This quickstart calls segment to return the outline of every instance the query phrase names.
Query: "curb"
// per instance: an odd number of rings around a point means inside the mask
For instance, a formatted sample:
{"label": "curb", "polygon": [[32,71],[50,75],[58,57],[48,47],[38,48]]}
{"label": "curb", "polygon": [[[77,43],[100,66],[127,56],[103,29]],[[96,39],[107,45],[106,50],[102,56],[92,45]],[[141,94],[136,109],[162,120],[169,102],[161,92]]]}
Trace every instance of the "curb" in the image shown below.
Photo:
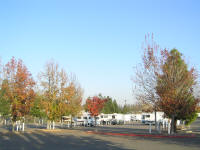
{"label": "curb", "polygon": [[133,136],[138,137],[146,137],[161,138],[195,138],[196,136],[194,134],[190,135],[184,135],[186,136],[182,135],[183,136],[179,135],[173,135],[175,136],[171,135],[159,135],[145,134],[135,134],[121,133],[116,133],[104,132],[100,132],[86,131],[88,134],[93,134],[108,135],[123,136],[130,136],[135,137]]}

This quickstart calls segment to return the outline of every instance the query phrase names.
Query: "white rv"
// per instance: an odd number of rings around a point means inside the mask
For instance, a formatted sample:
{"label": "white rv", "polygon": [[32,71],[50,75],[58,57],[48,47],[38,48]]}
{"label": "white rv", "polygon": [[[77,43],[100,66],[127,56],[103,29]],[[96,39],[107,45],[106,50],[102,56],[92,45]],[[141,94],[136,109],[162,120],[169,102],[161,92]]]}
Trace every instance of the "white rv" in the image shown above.
{"label": "white rv", "polygon": [[78,117],[77,116],[76,122],[77,120],[77,124],[85,126],[93,126],[94,124],[94,117],[91,116],[90,113],[86,112],[82,112],[82,115]]}
{"label": "white rv", "polygon": [[[153,113],[142,113],[142,121],[141,119],[142,123],[147,124],[151,123],[154,124],[155,124],[155,112],[151,112]],[[161,122],[162,123],[164,119],[164,112],[156,112],[156,118],[157,122]]]}
{"label": "white rv", "polygon": [[198,117],[199,119],[200,117],[200,113],[197,113]]}
{"label": "white rv", "polygon": [[132,121],[141,121],[142,119],[142,114],[132,114]]}

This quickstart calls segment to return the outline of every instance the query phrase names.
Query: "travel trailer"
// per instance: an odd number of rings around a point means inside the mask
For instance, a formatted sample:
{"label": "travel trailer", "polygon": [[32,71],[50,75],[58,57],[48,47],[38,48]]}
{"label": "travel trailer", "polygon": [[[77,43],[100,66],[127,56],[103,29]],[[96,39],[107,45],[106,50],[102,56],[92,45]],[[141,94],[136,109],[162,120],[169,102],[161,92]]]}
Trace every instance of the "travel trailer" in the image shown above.
{"label": "travel trailer", "polygon": [[77,117],[76,121],[78,125],[89,126],[94,126],[95,121],[94,117],[91,116],[90,113],[86,112],[82,112],[82,115],[78,117]]}
{"label": "travel trailer", "polygon": [[142,113],[138,114],[132,114],[131,116],[131,120],[134,121],[141,121],[142,119]]}
{"label": "travel trailer", "polygon": [[200,117],[200,113],[197,113],[198,117],[199,119]]}
{"label": "travel trailer", "polygon": [[102,124],[114,124],[112,125],[119,124],[123,124],[127,122],[131,122],[132,120],[132,114],[120,114],[116,113],[110,114],[105,114],[101,113],[98,117],[99,117],[99,122]]}
{"label": "travel trailer", "polygon": [[[155,112],[151,112],[153,113],[142,113],[142,120],[141,118],[142,123],[147,124],[151,124],[149,123],[154,124],[155,124]],[[157,122],[158,122],[162,123],[164,119],[164,112],[156,112],[156,118]]]}

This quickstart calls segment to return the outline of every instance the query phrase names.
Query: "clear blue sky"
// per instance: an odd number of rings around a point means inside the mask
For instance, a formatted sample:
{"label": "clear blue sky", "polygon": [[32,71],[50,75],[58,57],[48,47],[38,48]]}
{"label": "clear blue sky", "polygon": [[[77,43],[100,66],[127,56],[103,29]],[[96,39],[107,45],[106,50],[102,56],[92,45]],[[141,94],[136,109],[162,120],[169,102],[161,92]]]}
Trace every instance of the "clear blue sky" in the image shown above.
{"label": "clear blue sky", "polygon": [[101,93],[106,96],[111,96],[121,103],[126,99],[128,103],[133,103],[134,99],[132,96],[132,83],[130,79],[133,74],[133,66],[140,62],[142,53],[141,46],[146,33],[154,33],[156,42],[162,46],[170,49],[175,47],[183,53],[190,64],[194,65],[200,70],[200,9],[200,1],[198,0],[140,0],[74,0],[53,0],[55,1],[47,0],[9,0],[0,2],[0,57],[5,64],[13,55],[17,58],[21,58],[27,66],[34,77],[43,69],[45,62],[52,58],[60,64],[66,71],[75,73],[85,92],[85,97]]}

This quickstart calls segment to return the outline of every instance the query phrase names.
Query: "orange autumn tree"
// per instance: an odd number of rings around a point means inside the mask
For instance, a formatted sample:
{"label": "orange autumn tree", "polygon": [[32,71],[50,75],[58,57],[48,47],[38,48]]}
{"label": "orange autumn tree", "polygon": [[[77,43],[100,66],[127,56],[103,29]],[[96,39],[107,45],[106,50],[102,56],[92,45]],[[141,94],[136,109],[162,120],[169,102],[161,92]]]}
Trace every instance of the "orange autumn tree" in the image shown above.
{"label": "orange autumn tree", "polygon": [[33,89],[35,84],[35,83],[30,72],[28,71],[27,67],[23,64],[22,60],[18,60],[18,61],[13,57],[4,67],[4,81],[5,79],[8,83],[7,86],[7,91],[6,93],[11,102],[11,114],[13,123],[15,123],[15,121],[20,120],[28,114],[30,109],[30,105],[33,100],[34,100],[35,94]]}
{"label": "orange autumn tree", "polygon": [[51,124],[53,121],[53,130],[54,128],[54,121],[56,121],[59,117],[59,113],[57,105],[57,103],[59,99],[59,78],[60,73],[59,72],[59,68],[58,64],[57,64],[52,61],[46,63],[44,71],[39,74],[39,77],[40,85],[42,89],[43,100],[42,102],[45,107],[45,113],[47,117],[47,129],[51,129]]}
{"label": "orange autumn tree", "polygon": [[59,96],[59,101],[58,105],[59,111],[61,117],[64,116],[70,116],[71,118],[71,124],[72,122],[72,118],[76,116],[79,116],[82,109],[81,102],[82,104],[82,99],[83,91],[80,85],[77,81],[76,76],[72,74],[71,75],[67,75],[63,68],[60,73],[60,77]]}
{"label": "orange autumn tree", "polygon": [[159,104],[161,108],[168,117],[172,119],[171,126],[171,133],[177,132],[176,131],[176,121],[179,120],[184,120],[189,123],[195,119],[197,111],[197,105],[199,101],[194,95],[194,87],[197,83],[197,76],[195,72],[194,68],[188,69],[188,65],[187,65],[182,57],[182,55],[178,50],[174,49],[173,48],[170,52],[166,51],[163,53],[165,60],[161,67],[162,67],[162,72],[157,74],[157,76],[158,76],[156,89],[159,96],[160,96],[159,103]]}
{"label": "orange autumn tree", "polygon": [[71,79],[69,75],[66,73],[64,69],[60,69],[58,64],[53,61],[51,61],[46,64],[45,69],[44,71],[39,74],[40,85],[41,85],[43,97],[44,97],[43,104],[45,107],[45,112],[48,121],[47,126],[48,129],[51,129],[51,126],[53,127],[52,129],[54,129],[55,125],[55,121],[63,120],[62,119],[62,117],[68,115],[74,116],[80,112],[81,111],[82,91],[80,87],[75,81]]}
{"label": "orange autumn tree", "polygon": [[83,92],[79,84],[77,83],[76,83],[73,79],[65,89],[66,94],[67,92],[66,98],[67,102],[67,106],[68,110],[67,109],[67,114],[71,115],[73,117],[78,116],[82,109],[81,102],[82,104],[82,98]]}
{"label": "orange autumn tree", "polygon": [[104,106],[104,104],[106,101],[107,100],[100,97],[96,96],[95,96],[91,98],[89,97],[86,101],[87,110],[90,112],[91,116],[94,116],[95,120],[95,125],[96,123],[96,118],[100,113]]}

